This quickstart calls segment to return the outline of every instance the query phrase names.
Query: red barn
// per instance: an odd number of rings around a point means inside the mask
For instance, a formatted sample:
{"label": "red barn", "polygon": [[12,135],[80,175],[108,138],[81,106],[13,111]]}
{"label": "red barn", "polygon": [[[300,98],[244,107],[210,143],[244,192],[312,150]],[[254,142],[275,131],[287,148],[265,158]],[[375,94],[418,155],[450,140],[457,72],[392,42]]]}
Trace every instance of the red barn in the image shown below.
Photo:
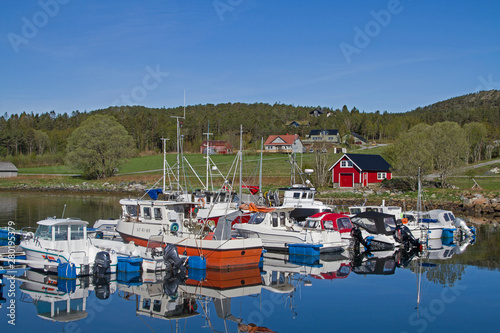
{"label": "red barn", "polygon": [[386,179],[392,179],[391,167],[389,163],[379,155],[359,154],[345,154],[328,170],[332,172],[333,187],[352,187],[367,186],[370,184],[379,183]]}

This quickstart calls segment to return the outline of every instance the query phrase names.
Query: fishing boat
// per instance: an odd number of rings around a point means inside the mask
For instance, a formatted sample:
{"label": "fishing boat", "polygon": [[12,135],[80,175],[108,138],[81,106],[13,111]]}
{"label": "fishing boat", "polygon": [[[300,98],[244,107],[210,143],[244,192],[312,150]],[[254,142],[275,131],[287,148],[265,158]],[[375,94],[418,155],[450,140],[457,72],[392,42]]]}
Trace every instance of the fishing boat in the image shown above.
{"label": "fishing boat", "polygon": [[107,252],[92,244],[92,240],[87,237],[87,228],[88,222],[73,218],[48,218],[37,222],[38,227],[35,233],[29,232],[23,239],[20,244],[26,255],[26,263],[31,267],[37,269],[44,269],[49,271],[56,272],[60,264],[68,264],[74,267],[76,275],[90,275],[96,273],[112,273],[116,272],[117,264],[117,254],[113,251]]}
{"label": "fishing boat", "polygon": [[118,220],[116,229],[125,243],[134,242],[134,244],[143,247],[150,247],[149,242],[155,242],[162,246],[166,244],[172,244],[176,246],[179,253],[188,256],[201,256],[207,258],[206,267],[218,269],[237,266],[244,267],[254,267],[258,266],[262,250],[262,240],[256,239],[231,238],[231,222],[238,215],[226,216],[223,222],[219,221],[214,232],[199,223],[196,217],[196,202],[129,199],[120,200],[123,210],[122,218]]}
{"label": "fishing boat", "polygon": [[328,225],[324,225],[316,220],[312,220],[302,225],[296,224],[294,219],[290,217],[290,213],[294,211],[295,207],[273,207],[271,212],[258,212],[253,214],[248,223],[242,224],[236,224],[232,227],[237,231],[239,235],[248,239],[262,239],[263,246],[267,249],[274,250],[288,250],[291,245],[296,244],[319,245],[321,253],[334,252],[343,251],[342,247],[348,244],[343,241],[339,232]]}

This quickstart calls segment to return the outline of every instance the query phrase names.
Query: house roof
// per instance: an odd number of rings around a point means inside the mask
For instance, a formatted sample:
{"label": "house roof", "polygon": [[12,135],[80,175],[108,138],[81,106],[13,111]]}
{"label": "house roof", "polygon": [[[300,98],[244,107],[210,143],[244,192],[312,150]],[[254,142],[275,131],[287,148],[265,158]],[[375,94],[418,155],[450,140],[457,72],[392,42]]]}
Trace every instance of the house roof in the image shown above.
{"label": "house roof", "polygon": [[351,135],[362,141],[366,143],[369,141],[367,140],[363,137],[360,135],[353,132],[351,132]]}
{"label": "house roof", "polygon": [[391,165],[382,157],[380,155],[362,154],[344,154],[329,170],[333,169],[335,166],[337,164],[346,157],[354,163],[360,170],[365,171],[385,171],[390,172]]}
{"label": "house roof", "polygon": [[0,171],[7,172],[17,172],[18,170],[12,162],[0,162]]}
{"label": "house roof", "polygon": [[315,114],[315,113],[319,114],[323,114],[325,112],[320,108],[322,107],[319,107],[309,112],[309,114]]}
{"label": "house roof", "polygon": [[319,130],[311,130],[309,134],[310,136],[315,135],[321,135],[322,132],[326,132],[327,135],[336,135],[338,134],[338,130],[334,129],[326,130],[321,129]]}
{"label": "house roof", "polygon": [[286,134],[288,135],[270,135],[266,141],[265,141],[264,145],[291,145],[300,137],[296,134],[291,134],[293,135]]}

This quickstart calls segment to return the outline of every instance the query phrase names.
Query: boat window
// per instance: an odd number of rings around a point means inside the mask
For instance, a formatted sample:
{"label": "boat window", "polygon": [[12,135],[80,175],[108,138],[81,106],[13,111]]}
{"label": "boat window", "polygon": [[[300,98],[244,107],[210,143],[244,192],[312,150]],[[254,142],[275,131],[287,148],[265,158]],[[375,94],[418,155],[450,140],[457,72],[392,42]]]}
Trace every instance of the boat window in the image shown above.
{"label": "boat window", "polygon": [[315,229],[317,226],[317,221],[315,220],[308,220],[305,225],[306,228],[310,228]]}
{"label": "boat window", "polygon": [[68,240],[68,225],[57,225],[54,228],[54,232],[56,242],[57,241],[64,240]]}
{"label": "boat window", "polygon": [[256,213],[252,215],[248,223],[251,224],[259,224],[263,221],[265,217],[265,213]]}
{"label": "boat window", "polygon": [[352,229],[352,224],[349,218],[338,218],[337,221],[337,226],[339,230],[346,229]]}
{"label": "boat window", "polygon": [[323,224],[324,229],[327,230],[333,230],[333,221],[324,221]]}
{"label": "boat window", "polygon": [[445,221],[448,222],[450,221],[449,217],[447,213],[445,213],[444,215],[443,213]]}
{"label": "boat window", "polygon": [[36,237],[42,240],[52,240],[52,231],[51,226],[43,225],[39,225],[35,233],[35,237]]}
{"label": "boat window", "polygon": [[143,302],[143,309],[145,309],[149,310],[151,301],[150,299],[144,299]]}
{"label": "boat window", "polygon": [[129,216],[133,216],[133,217],[137,216],[137,206],[133,205],[127,205],[126,208],[127,213]]}
{"label": "boat window", "polygon": [[144,218],[149,219],[151,219],[151,208],[149,207],[144,207],[143,211],[144,215]]}
{"label": "boat window", "polygon": [[162,218],[161,208],[157,208],[159,207],[155,208],[154,209],[154,215],[156,220],[161,220]]}
{"label": "boat window", "polygon": [[450,221],[454,221],[455,219],[454,215],[452,213],[448,213],[448,215],[450,219]]}
{"label": "boat window", "polygon": [[285,226],[285,220],[286,222],[285,213],[283,212],[281,213],[280,214],[280,226]]}
{"label": "boat window", "polygon": [[359,208],[351,208],[349,209],[351,214],[357,214],[361,213],[361,209]]}
{"label": "boat window", "polygon": [[302,193],[302,198],[304,198],[302,199],[307,198],[307,192],[303,192],[305,193]]}
{"label": "boat window", "polygon": [[396,227],[395,221],[394,217],[390,216],[392,217],[386,217],[384,218],[385,230],[389,232],[394,231]]}
{"label": "boat window", "polygon": [[79,240],[84,239],[84,230],[85,226],[83,225],[72,225],[71,228],[71,240]]}
{"label": "boat window", "polygon": [[395,262],[394,260],[390,260],[386,262],[385,261],[383,271],[386,272],[391,272],[395,270]]}
{"label": "boat window", "polygon": [[154,300],[153,307],[153,311],[156,312],[160,312],[161,310],[161,301],[159,300]]}
{"label": "boat window", "polygon": [[293,194],[293,198],[298,199],[300,198],[300,192],[294,192]]}
{"label": "boat window", "polygon": [[278,217],[277,213],[272,213],[272,223],[273,227],[277,227],[278,225]]}
{"label": "boat window", "polygon": [[407,220],[410,222],[416,221],[415,220],[415,216],[410,214],[403,214],[403,218],[409,219]]}
{"label": "boat window", "polygon": [[356,224],[361,227],[367,230],[368,232],[373,233],[377,233],[376,224],[375,225],[375,220],[369,218],[359,217],[353,217],[351,220],[352,223]]}

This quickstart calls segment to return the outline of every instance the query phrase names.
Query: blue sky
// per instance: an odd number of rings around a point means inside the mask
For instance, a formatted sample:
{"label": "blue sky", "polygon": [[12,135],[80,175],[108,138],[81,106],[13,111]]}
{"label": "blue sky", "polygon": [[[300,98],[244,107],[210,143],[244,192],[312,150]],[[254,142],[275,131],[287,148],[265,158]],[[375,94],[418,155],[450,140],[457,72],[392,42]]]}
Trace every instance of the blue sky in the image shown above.
{"label": "blue sky", "polygon": [[182,105],[184,89],[187,105],[232,102],[260,102],[341,108],[344,104],[368,112],[381,111],[404,112],[442,100],[480,90],[500,89],[500,3],[496,1],[426,1],[422,0],[346,1],[216,0],[100,1],[52,0],[28,1],[0,0],[0,115],[25,112],[43,113],[54,110],[58,113],[93,110],[110,106],[128,104],[152,107],[173,107]]}

